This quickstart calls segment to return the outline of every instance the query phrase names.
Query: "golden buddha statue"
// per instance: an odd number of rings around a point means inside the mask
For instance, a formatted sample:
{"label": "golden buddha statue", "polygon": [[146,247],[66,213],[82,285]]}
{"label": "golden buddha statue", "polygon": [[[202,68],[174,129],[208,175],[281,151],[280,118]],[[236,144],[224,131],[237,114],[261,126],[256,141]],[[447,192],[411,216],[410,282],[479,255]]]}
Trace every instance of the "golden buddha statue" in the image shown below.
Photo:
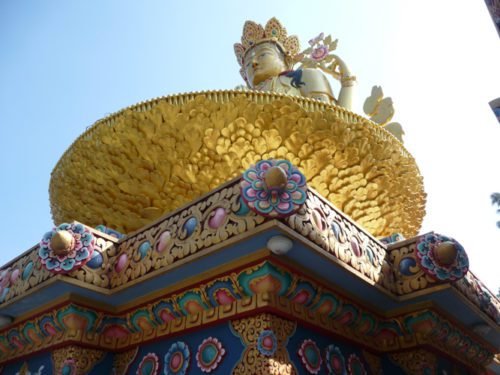
{"label": "golden buddha statue", "polygon": [[[353,92],[355,80],[344,61],[337,56],[330,53],[336,46],[337,41],[332,41],[330,36],[323,38],[323,34],[309,41],[310,47],[299,54],[299,42],[296,36],[288,36],[286,30],[275,17],[268,21],[264,27],[251,21],[247,21],[244,26],[241,42],[234,45],[236,56],[241,67],[240,72],[250,89],[262,91],[268,91],[297,96],[303,96],[339,105],[348,109],[352,109]],[[323,72],[331,75],[342,83],[338,98],[336,99],[328,80]],[[297,63],[302,63],[298,69],[292,70]]]}

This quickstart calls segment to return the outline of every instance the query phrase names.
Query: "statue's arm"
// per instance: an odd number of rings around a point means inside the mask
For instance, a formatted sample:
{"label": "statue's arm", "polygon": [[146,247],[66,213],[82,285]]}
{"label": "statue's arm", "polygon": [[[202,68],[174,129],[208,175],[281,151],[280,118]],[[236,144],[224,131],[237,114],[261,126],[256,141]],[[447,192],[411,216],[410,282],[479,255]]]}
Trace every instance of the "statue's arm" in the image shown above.
{"label": "statue's arm", "polygon": [[351,72],[347,65],[341,58],[336,55],[331,55],[334,57],[334,61],[332,75],[339,80],[341,84],[341,88],[339,94],[338,105],[343,107],[349,110],[353,110],[353,103],[354,99],[356,78]]}
{"label": "statue's arm", "polygon": [[345,64],[340,64],[341,71],[338,78],[340,80],[341,86],[338,100],[335,99],[331,86],[326,76],[319,69],[304,69],[302,75],[302,81],[306,84],[300,88],[303,96],[316,99],[341,106],[349,110],[353,110],[353,105],[355,89],[355,77],[351,75],[349,70]]}

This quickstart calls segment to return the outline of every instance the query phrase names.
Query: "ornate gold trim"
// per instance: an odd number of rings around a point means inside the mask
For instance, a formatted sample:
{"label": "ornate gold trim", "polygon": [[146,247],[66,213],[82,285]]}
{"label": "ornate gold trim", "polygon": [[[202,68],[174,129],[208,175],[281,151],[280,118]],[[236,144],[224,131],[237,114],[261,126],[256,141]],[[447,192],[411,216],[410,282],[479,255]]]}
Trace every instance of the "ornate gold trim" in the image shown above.
{"label": "ornate gold trim", "polygon": [[71,361],[75,369],[75,374],[88,374],[91,369],[104,357],[105,353],[106,352],[98,350],[81,347],[74,345],[70,345],[62,348],[53,350],[52,353],[52,358],[54,366],[54,373],[62,375],[64,366],[67,361]]}
{"label": "ornate gold trim", "polygon": [[[235,366],[232,373],[235,375],[258,374],[263,374],[290,375],[298,373],[289,356],[286,345],[290,336],[293,334],[296,328],[296,322],[291,321],[266,313],[244,318],[230,321],[233,330],[241,340],[245,347],[244,351],[239,361]],[[269,355],[260,352],[258,343],[260,334],[266,330],[271,331],[276,341],[276,346],[273,353]]]}

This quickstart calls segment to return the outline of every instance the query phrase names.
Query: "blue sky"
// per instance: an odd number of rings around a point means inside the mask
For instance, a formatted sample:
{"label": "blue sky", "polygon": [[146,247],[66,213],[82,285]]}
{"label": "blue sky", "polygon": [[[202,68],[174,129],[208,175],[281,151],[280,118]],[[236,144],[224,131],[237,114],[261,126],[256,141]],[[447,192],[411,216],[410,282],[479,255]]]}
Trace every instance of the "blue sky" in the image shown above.
{"label": "blue sky", "polygon": [[489,193],[500,190],[500,175],[495,168],[499,159],[500,128],[487,104],[500,95],[498,36],[483,1],[433,1],[405,2],[396,0],[304,1],[183,1],[43,1],[26,0],[0,2],[0,169],[3,182],[0,186],[0,264],[5,263],[37,243],[45,231],[52,227],[48,198],[49,174],[59,158],[78,135],[97,120],[128,105],[159,96],[182,92],[232,88],[242,83],[231,45],[239,40],[244,20],[251,19],[264,24],[272,15],[281,20],[290,33],[300,36],[302,44],[322,31],[339,39],[337,52],[349,65],[358,78],[358,109],[374,84],[381,84],[386,95],[393,97],[396,110],[395,120],[402,123],[406,133],[405,144],[420,165],[428,197],[427,213],[422,232],[432,230],[455,238],[464,245],[470,257],[472,270],[494,291],[500,284],[495,265],[500,263],[500,231],[495,227],[496,215],[489,201]]}

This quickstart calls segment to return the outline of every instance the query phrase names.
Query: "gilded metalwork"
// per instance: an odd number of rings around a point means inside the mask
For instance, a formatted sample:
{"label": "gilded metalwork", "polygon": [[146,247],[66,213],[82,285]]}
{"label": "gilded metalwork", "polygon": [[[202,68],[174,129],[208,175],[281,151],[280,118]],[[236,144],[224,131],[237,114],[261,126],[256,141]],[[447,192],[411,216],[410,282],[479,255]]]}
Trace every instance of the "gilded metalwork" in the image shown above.
{"label": "gilded metalwork", "polygon": [[[309,184],[374,235],[379,236],[400,232],[410,237],[418,232],[424,213],[425,195],[420,174],[414,160],[397,140],[368,120],[333,105],[321,104],[309,99],[268,93],[225,91],[162,98],[124,110],[97,123],[81,136],[62,157],[53,172],[50,186],[51,206],[55,222],[78,220],[91,225],[104,224],[123,232],[130,232],[150,223],[154,219],[203,195],[241,172],[260,159],[281,158],[289,160],[304,173]],[[86,200],[74,199],[83,194]]]}
{"label": "gilded metalwork", "polygon": [[[285,375],[298,373],[293,364],[289,356],[286,346],[288,339],[294,332],[296,328],[296,322],[289,321],[270,314],[260,314],[252,317],[232,321],[231,325],[235,334],[240,337],[241,341],[245,345],[245,349],[240,361],[233,370],[232,374],[254,374]],[[276,350],[272,356],[263,355],[258,348],[258,342],[259,336],[263,330],[268,330],[273,332],[277,340],[277,346]]]}
{"label": "gilded metalwork", "polygon": [[437,359],[435,355],[423,349],[418,350],[413,350],[409,352],[395,353],[390,355],[391,360],[404,370],[408,374],[436,374],[436,367]]}
{"label": "gilded metalwork", "polygon": [[436,284],[435,280],[425,273],[418,265],[415,252],[416,250],[416,242],[411,242],[404,246],[396,248],[390,248],[389,258],[393,266],[394,272],[396,276],[395,285],[396,293],[402,295],[426,288],[430,285]]}
{"label": "gilded metalwork", "polygon": [[58,374],[63,373],[63,366],[67,360],[71,360],[76,368],[76,374],[81,375],[88,374],[91,369],[104,357],[105,352],[103,351],[81,347],[73,345],[69,345],[62,348],[53,350],[52,353],[52,359],[54,367],[54,373]]}

